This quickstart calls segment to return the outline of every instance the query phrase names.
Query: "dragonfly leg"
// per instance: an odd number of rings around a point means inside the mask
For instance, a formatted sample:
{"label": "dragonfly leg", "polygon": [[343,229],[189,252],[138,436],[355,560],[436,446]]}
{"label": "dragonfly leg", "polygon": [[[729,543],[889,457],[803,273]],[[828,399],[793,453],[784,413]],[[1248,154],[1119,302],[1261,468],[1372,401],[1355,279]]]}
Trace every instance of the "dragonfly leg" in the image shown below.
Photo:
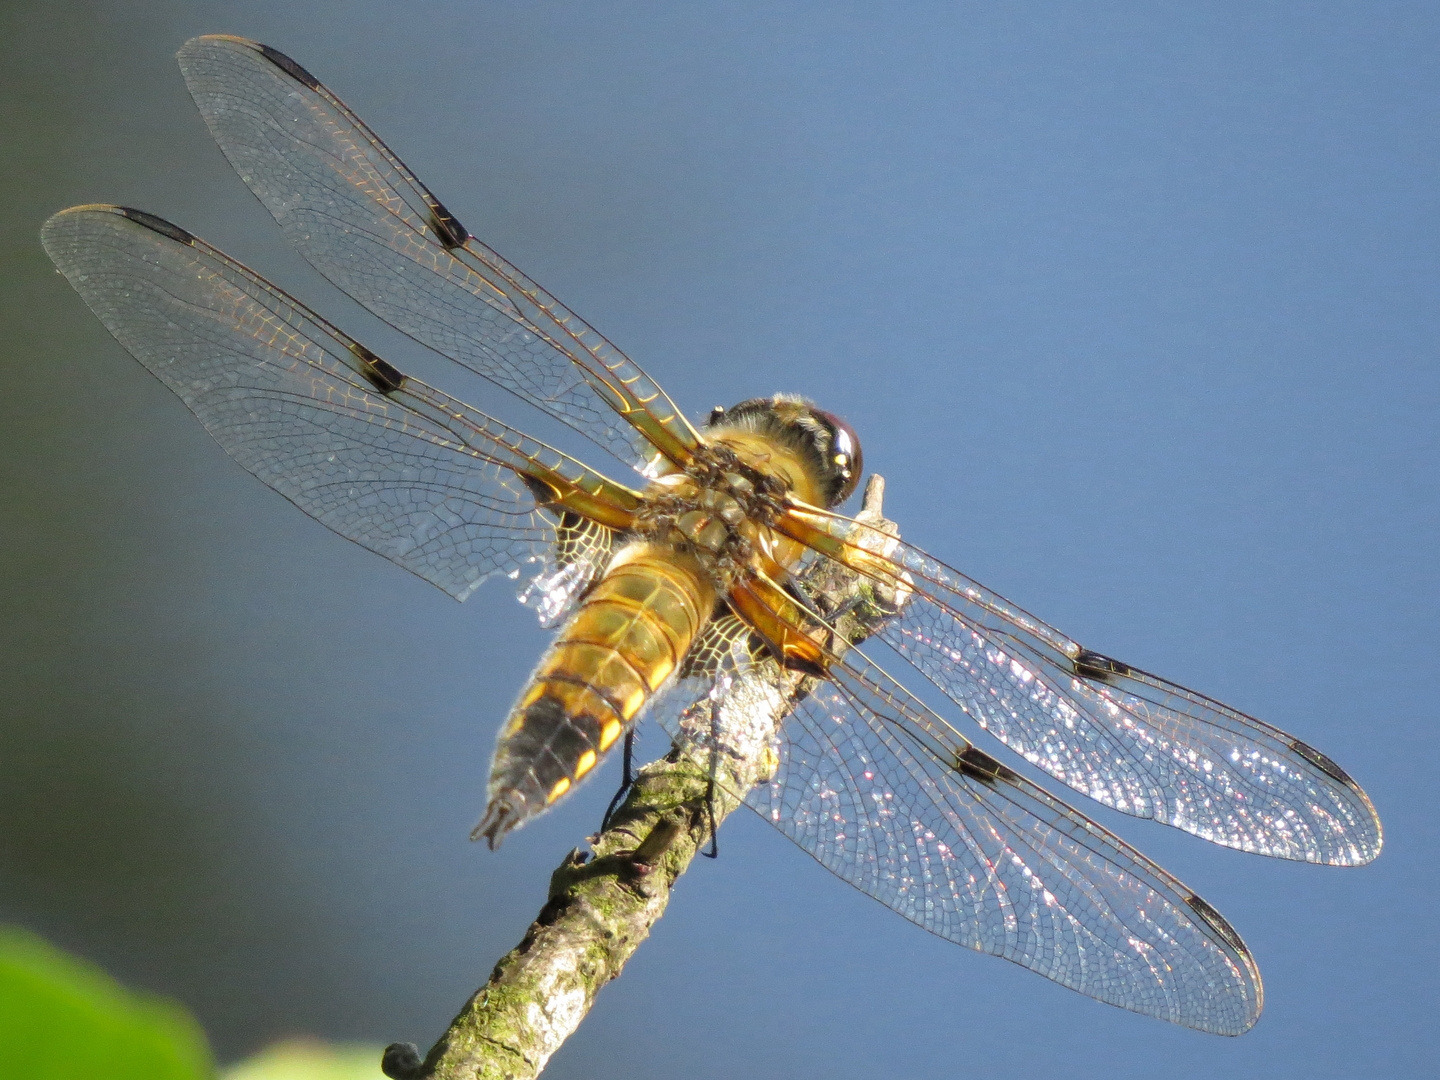
{"label": "dragonfly leg", "polygon": [[623,745],[622,760],[622,779],[619,787],[609,804],[602,819],[601,830],[603,832],[609,829],[614,813],[633,784],[634,779],[633,768],[633,758],[635,730],[632,726],[626,733]]}
{"label": "dragonfly leg", "polygon": [[704,857],[714,859],[718,858],[718,826],[715,814],[715,787],[713,770],[707,781],[706,796],[706,810],[710,835],[710,846],[701,853]]}
{"label": "dragonfly leg", "polygon": [[715,776],[719,765],[718,752],[718,733],[712,709],[711,718],[711,747],[705,797],[705,805],[710,836],[709,848],[701,853],[705,858],[718,859],[718,826],[715,813]]}

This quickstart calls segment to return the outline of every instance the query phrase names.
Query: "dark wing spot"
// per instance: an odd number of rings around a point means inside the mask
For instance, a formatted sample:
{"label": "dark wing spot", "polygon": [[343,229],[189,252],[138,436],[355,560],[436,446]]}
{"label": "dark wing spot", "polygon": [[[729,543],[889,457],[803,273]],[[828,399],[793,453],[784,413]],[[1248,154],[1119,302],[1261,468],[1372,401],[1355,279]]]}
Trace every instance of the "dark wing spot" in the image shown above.
{"label": "dark wing spot", "polygon": [[1113,676],[1129,676],[1133,670],[1124,663],[1090,650],[1082,650],[1073,662],[1074,671],[1079,677],[1109,683],[1113,682]]}
{"label": "dark wing spot", "polygon": [[119,214],[134,222],[181,244],[192,245],[196,239],[192,234],[165,220],[149,213],[128,207],[117,207]]}
{"label": "dark wing spot", "polygon": [[1192,893],[1184,899],[1186,904],[1237,953],[1246,956],[1250,955],[1248,948],[1238,934],[1216,909],[1200,897]]}
{"label": "dark wing spot", "polygon": [[538,506],[546,506],[558,502],[559,498],[558,492],[548,484],[533,477],[519,473],[519,478],[525,485],[535,499]]}
{"label": "dark wing spot", "polygon": [[404,383],[406,377],[390,364],[357,342],[352,342],[349,347],[351,352],[361,363],[361,370],[366,379],[382,394],[388,394],[400,389]]}
{"label": "dark wing spot", "polygon": [[815,678],[824,678],[828,674],[824,663],[792,651],[784,656],[783,664],[786,669],[792,671]]}
{"label": "dark wing spot", "polygon": [[323,90],[322,84],[304,68],[295,61],[281,52],[263,44],[257,42],[255,46],[263,57],[288,75],[308,88],[317,91]]}
{"label": "dark wing spot", "polygon": [[1335,762],[1319,751],[1297,739],[1292,739],[1289,745],[1297,754],[1339,783],[1349,786],[1355,786],[1353,781]]}
{"label": "dark wing spot", "polygon": [[431,198],[430,203],[430,211],[429,226],[446,249],[451,250],[463,247],[469,238],[468,230],[441,204]]}
{"label": "dark wing spot", "polygon": [[956,755],[953,764],[954,768],[963,775],[989,785],[1002,781],[1013,783],[1021,780],[1018,774],[990,755],[972,745]]}

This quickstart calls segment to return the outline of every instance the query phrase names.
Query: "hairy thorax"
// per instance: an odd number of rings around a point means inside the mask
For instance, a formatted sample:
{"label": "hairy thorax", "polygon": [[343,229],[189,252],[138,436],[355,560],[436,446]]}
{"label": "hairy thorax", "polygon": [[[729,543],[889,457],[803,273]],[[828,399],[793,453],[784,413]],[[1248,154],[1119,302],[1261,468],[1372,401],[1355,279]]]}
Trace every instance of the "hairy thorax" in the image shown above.
{"label": "hairy thorax", "polygon": [[685,469],[660,473],[648,486],[635,529],[638,536],[691,557],[721,595],[728,592],[732,583],[750,569],[781,580],[802,552],[799,545],[774,533],[770,527],[780,511],[787,494],[808,502],[821,501],[819,484],[800,454],[760,433],[722,430],[712,431]]}

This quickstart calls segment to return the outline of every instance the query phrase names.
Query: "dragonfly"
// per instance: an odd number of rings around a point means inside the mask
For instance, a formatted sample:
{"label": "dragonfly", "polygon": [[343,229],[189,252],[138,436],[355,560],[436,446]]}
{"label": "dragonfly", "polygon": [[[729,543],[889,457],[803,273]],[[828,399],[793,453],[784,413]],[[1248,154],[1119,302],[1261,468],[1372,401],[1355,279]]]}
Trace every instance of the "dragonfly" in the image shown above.
{"label": "dragonfly", "polygon": [[[1369,797],[1333,760],[1299,739],[1224,704],[1086,647],[868,518],[840,512],[864,473],[859,437],[847,422],[801,397],[752,398],[693,423],[635,361],[470,232],[336,95],[284,53],[240,37],[201,36],[177,54],[187,86],[223,152],[296,249],[336,286],[386,323],[567,427],[629,470],[618,480],[403,372],[267,280],[179,226],[137,209],[95,204],[57,212],[41,230],[47,254],[118,341],[181,399],[232,459],[318,521],[462,601],[487,579],[532,574],[522,595],[558,633],[501,727],[478,836],[494,844],[569,793],[646,716],[699,760],[713,759],[722,732],[768,716],[778,723],[760,733],[767,768],[736,796],[842,879],[943,939],[1010,960],[1097,1000],[1210,1033],[1240,1035],[1262,1012],[1263,984],[1250,949],[1213,906],[1121,839],[971,741],[866,654],[876,641],[975,724],[1054,780],[1112,809],[1258,855],[1340,866],[1365,865],[1381,851],[1382,827]],[[860,583],[868,610],[864,646],[835,629],[843,619],[812,586],[830,568]]]}

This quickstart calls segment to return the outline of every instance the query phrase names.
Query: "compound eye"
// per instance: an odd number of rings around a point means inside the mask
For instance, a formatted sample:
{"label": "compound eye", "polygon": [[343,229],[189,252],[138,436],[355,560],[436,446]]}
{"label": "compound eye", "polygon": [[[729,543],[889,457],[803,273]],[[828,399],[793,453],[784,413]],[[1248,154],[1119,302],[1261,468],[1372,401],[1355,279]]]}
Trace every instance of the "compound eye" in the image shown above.
{"label": "compound eye", "polygon": [[853,428],[844,419],[819,409],[814,412],[830,429],[832,437],[828,464],[835,484],[835,490],[830,499],[830,506],[836,506],[846,501],[855,490],[863,473],[863,458],[858,437]]}

